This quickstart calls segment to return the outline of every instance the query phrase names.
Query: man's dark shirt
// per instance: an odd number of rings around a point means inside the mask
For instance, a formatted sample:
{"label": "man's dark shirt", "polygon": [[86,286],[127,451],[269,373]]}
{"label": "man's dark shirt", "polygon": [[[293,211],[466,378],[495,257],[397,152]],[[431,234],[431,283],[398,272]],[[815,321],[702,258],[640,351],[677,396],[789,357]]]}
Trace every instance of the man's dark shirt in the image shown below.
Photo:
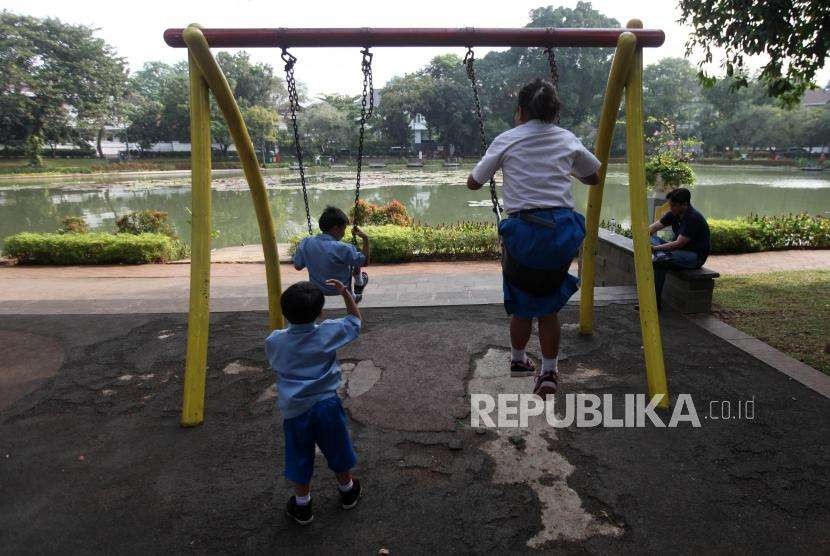
{"label": "man's dark shirt", "polygon": [[708,224],[704,216],[690,205],[680,218],[676,218],[673,213],[667,212],[659,221],[665,226],[671,226],[674,234],[673,240],[677,239],[680,234],[690,239],[681,249],[691,251],[697,254],[701,265],[705,262],[710,252],[710,232]]}

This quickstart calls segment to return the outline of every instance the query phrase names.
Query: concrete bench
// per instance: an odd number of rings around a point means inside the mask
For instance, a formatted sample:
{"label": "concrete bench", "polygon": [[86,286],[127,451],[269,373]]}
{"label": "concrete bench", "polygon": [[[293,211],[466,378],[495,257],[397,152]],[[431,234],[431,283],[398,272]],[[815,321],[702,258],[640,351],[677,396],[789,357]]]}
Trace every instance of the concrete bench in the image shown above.
{"label": "concrete bench", "polygon": [[[711,313],[713,290],[718,273],[703,266],[701,269],[669,271],[663,291],[663,302],[682,313]],[[596,262],[596,286],[636,286],[633,252],[633,240],[600,228]]]}

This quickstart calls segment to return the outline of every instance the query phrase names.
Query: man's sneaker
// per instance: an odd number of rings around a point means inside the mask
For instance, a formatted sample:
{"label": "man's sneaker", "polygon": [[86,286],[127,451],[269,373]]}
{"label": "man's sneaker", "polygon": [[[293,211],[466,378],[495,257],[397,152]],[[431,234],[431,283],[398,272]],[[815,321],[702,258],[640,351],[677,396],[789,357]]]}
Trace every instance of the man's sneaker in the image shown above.
{"label": "man's sneaker", "polygon": [[311,501],[306,505],[301,505],[297,504],[295,496],[291,496],[286,507],[286,515],[293,519],[297,523],[301,525],[309,525],[313,520],[313,515]]}
{"label": "man's sneaker", "polygon": [[354,293],[353,298],[354,296],[355,303],[358,304],[362,301],[363,295],[359,293]]}
{"label": "man's sneaker", "polygon": [[340,491],[341,506],[345,509],[352,509],[357,505],[361,494],[361,486],[359,480],[353,478],[353,486],[349,491],[345,492]]}
{"label": "man's sneaker", "polygon": [[511,377],[524,377],[533,375],[535,372],[535,365],[529,358],[525,362],[511,361],[510,372]]}
{"label": "man's sneaker", "polygon": [[362,295],[364,289],[368,283],[369,279],[367,272],[362,272],[363,283],[361,284],[354,283],[353,287],[355,295]]}
{"label": "man's sneaker", "polygon": [[540,375],[537,380],[534,388],[533,393],[543,398],[547,395],[556,393],[558,386],[558,372],[547,372]]}

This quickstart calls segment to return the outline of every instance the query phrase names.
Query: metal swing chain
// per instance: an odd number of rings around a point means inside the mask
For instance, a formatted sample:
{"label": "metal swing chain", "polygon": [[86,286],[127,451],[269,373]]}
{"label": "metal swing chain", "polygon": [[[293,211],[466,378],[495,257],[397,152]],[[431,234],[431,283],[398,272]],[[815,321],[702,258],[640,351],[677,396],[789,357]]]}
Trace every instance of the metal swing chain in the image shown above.
{"label": "metal swing chain", "polygon": [[[555,53],[552,47],[548,47],[544,49],[544,53],[547,55],[550,72],[551,81],[558,96],[559,90],[559,77],[558,68],[555,56]],[[559,124],[559,113],[557,113],[556,119],[556,123]]]}
{"label": "metal swing chain", "polygon": [[[463,61],[466,68],[466,74],[471,83],[473,93],[475,110],[479,126],[481,147],[481,154],[485,154],[487,147],[487,141],[484,124],[481,105],[475,71],[474,65],[475,57],[472,47],[469,47]],[[498,223],[501,219],[501,210],[497,194],[495,177],[490,177],[490,194],[493,207],[493,211],[496,217]]]}
{"label": "metal swing chain", "polygon": [[362,224],[362,217],[359,204],[360,196],[360,185],[364,147],[365,126],[367,121],[371,118],[374,108],[374,94],[372,72],[371,66],[373,55],[366,46],[361,52],[362,56],[361,68],[363,75],[363,87],[361,105],[361,111],[357,165],[355,190],[354,219],[352,231],[352,243],[356,245],[355,227]]}
{"label": "metal swing chain", "polygon": [[294,66],[297,60],[292,54],[288,53],[287,49],[283,47],[281,57],[285,64],[286,84],[288,92],[289,104],[297,160],[299,168],[302,191],[309,235],[313,235],[313,228],[311,220],[306,181],[303,160],[303,155],[298,128],[297,117],[297,112],[299,108],[298,96],[294,74]]}

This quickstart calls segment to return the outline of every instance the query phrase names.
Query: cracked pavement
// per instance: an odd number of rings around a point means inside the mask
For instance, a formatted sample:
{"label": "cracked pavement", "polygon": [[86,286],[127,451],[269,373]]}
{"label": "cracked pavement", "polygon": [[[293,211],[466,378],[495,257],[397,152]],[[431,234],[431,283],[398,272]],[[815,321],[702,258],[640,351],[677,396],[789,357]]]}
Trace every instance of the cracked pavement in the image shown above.
{"label": "cracked pavement", "polygon": [[[365,309],[362,338],[340,352],[346,380],[342,390],[359,459],[357,471],[366,493],[356,511],[340,511],[334,482],[320,457],[312,486],[316,522],[301,529],[282,516],[289,488],[281,476],[283,452],[281,418],[274,404],[273,376],[264,362],[265,314],[260,312],[212,314],[205,425],[185,430],[178,426],[186,319],[185,315],[1,316],[0,329],[7,356],[0,365],[0,390],[33,370],[32,377],[0,406],[0,544],[7,553],[272,552],[326,553],[341,552],[441,553],[530,552],[776,552],[827,553],[830,549],[830,401],[676,315],[666,314],[662,322],[670,392],[691,394],[702,420],[701,428],[551,428],[541,420],[522,430],[470,429],[470,393],[528,393],[532,379],[507,377],[507,319],[499,305]],[[563,310],[563,393],[615,394],[614,411],[621,414],[624,394],[644,392],[645,384],[638,320],[628,305],[597,307],[598,331],[592,339],[577,336],[575,307]],[[755,400],[754,420],[705,420],[710,402]],[[538,340],[533,338],[529,352],[538,356]]]}

